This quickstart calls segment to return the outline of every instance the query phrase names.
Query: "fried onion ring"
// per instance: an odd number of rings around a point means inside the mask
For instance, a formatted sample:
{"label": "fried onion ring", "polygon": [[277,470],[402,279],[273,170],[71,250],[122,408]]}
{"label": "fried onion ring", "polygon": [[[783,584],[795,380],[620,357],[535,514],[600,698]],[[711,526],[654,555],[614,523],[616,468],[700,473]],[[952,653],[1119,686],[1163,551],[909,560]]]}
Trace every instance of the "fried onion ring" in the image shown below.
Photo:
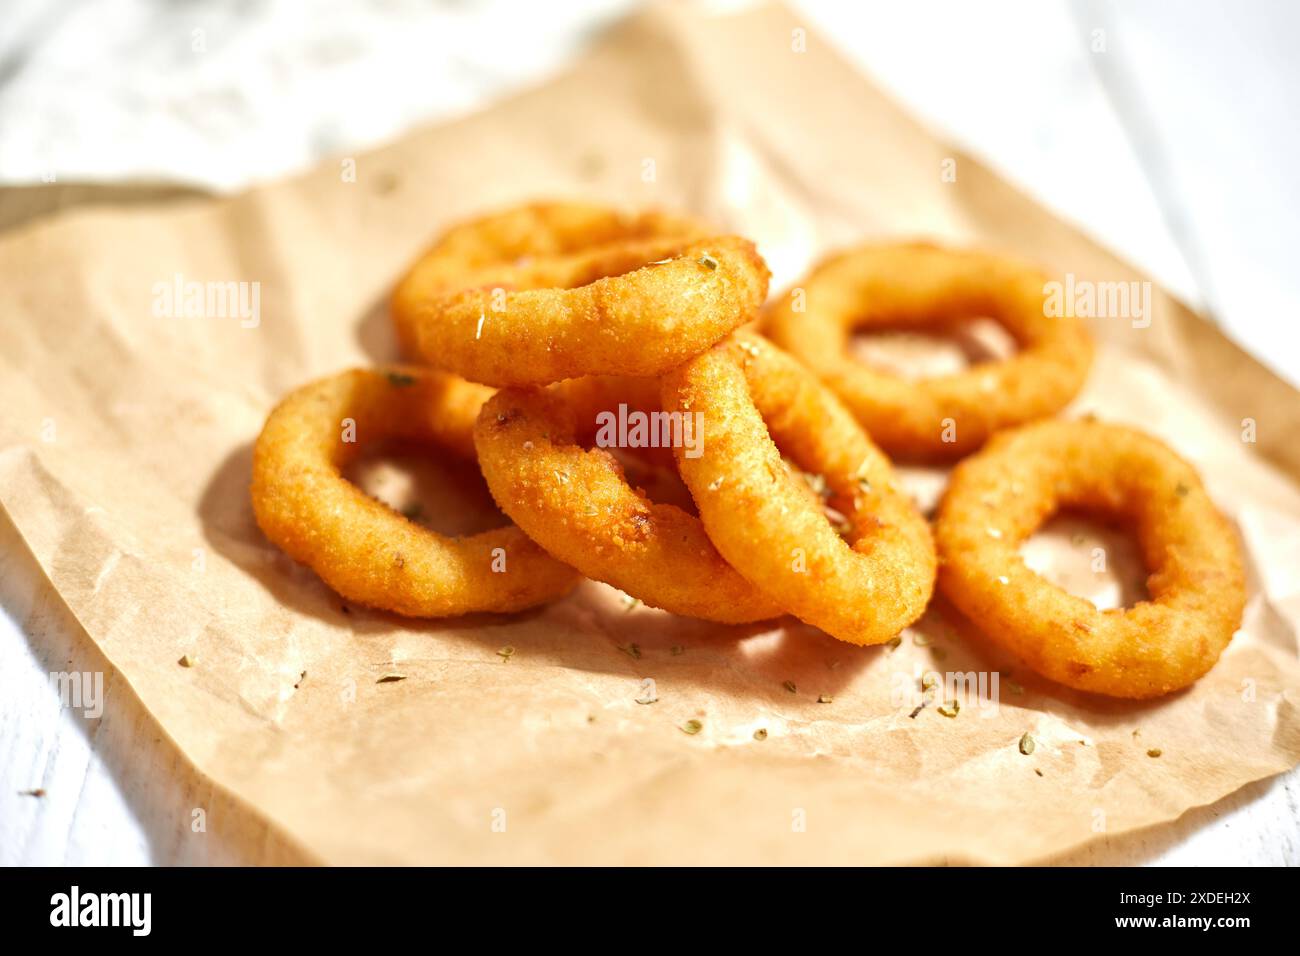
{"label": "fried onion ring", "polygon": [[349,371],[308,385],[292,393],[272,411],[254,448],[251,494],[256,519],[266,536],[293,558],[311,567],[335,592],[352,601],[414,617],[442,617],[477,611],[516,611],[565,595],[578,581],[576,573],[545,553],[516,527],[508,526],[461,538],[449,538],[416,524],[369,496],[342,476],[342,467],[357,457],[363,447],[388,438],[408,439],[441,446],[460,456],[473,456],[472,421],[491,390],[442,373],[413,368]]}
{"label": "fried onion ring", "polygon": [[680,614],[725,623],[743,623],[779,616],[783,611],[748,583],[718,555],[698,518],[673,504],[651,502],[641,490],[630,487],[618,460],[605,448],[584,449],[580,442],[595,432],[595,413],[614,410],[621,401],[635,411],[657,411],[658,389],[655,380],[615,380],[586,378],[547,389],[503,389],[484,405],[475,432],[480,466],[498,506],[547,551],[591,577],[610,584],[648,605]]}
{"label": "fried onion ring", "polygon": [[[889,453],[911,459],[948,461],[979,448],[994,431],[1049,416],[1063,408],[1081,389],[1091,362],[1092,344],[1083,322],[1072,316],[1048,317],[1044,307],[1045,276],[1028,264],[999,255],[918,243],[866,245],[845,251],[826,260],[768,310],[763,327],[772,340],[805,363],[834,390],[876,442]],[[994,319],[1015,339],[1020,351],[1005,360],[979,363],[961,372],[913,381],[872,369],[847,354],[850,337],[861,329],[942,327],[979,316]]]}
{"label": "fried onion ring", "polygon": [[[709,346],[755,315],[767,294],[769,271],[751,241],[735,236],[706,235],[688,220],[655,212],[622,219],[613,211],[574,213],[570,206],[541,206],[508,213],[509,228],[492,218],[465,226],[425,256],[397,287],[392,308],[402,341],[420,360],[482,383],[500,386],[543,385],[587,374],[656,376]],[[535,239],[528,240],[527,223],[541,228]],[[580,224],[591,226],[585,242]]]}
{"label": "fried onion ring", "polygon": [[[996,436],[983,451],[957,465],[936,519],[936,538],[941,559],[939,583],[943,593],[995,643],[1019,655],[1038,673],[1073,688],[1123,698],[1153,698],[1190,685],[1214,665],[1240,623],[1245,601],[1243,558],[1236,534],[1209,497],[1195,469],[1159,441],[1134,429],[1091,421],[1051,421],[1027,426]],[[1149,599],[1125,608],[1103,610],[1045,580],[1026,565],[1017,549],[1061,506],[1097,512],[1131,522],[1150,575],[1147,580]]]}
{"label": "fried onion ring", "polygon": [[402,354],[410,358],[418,357],[416,329],[423,308],[430,300],[473,285],[494,285],[483,272],[516,266],[525,280],[529,274],[523,267],[534,264],[542,269],[553,268],[557,261],[577,264],[598,259],[612,247],[633,247],[640,250],[641,262],[654,261],[667,240],[707,235],[711,231],[702,223],[684,216],[654,210],[631,214],[603,205],[578,202],[541,202],[515,207],[461,223],[447,230],[430,249],[424,252],[394,289],[390,305]]}
{"label": "fried onion ring", "polygon": [[[692,493],[707,533],[723,557],[746,578],[787,611],[841,640],[862,645],[883,643],[922,614],[933,590],[936,558],[927,522],[908,498],[897,489],[890,464],[838,400],[805,369],[765,339],[748,333],[737,333],[663,378],[662,399],[665,409],[703,413],[703,454],[691,459],[675,448],[680,473]],[[845,516],[847,540],[839,534],[801,480],[784,465],[782,450],[804,471],[824,477],[832,505]]]}

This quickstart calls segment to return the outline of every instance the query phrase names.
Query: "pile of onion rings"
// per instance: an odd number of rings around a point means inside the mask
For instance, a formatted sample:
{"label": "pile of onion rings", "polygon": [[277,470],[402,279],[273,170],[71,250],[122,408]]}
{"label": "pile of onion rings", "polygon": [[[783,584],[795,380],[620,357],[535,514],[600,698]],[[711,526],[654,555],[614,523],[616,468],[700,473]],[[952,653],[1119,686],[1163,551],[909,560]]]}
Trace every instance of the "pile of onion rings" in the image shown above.
{"label": "pile of onion rings", "polygon": [[[592,203],[537,203],[467,221],[448,230],[414,264],[394,289],[390,307],[400,346],[412,365],[347,372],[300,388],[274,408],[255,446],[252,488],[254,515],[269,539],[349,600],[414,617],[515,611],[562,598],[584,575],[667,612],[733,625],[790,615],[856,646],[888,643],[925,612],[936,586],[992,639],[1052,680],[1085,691],[1129,698],[1155,697],[1189,685],[1213,666],[1239,624],[1246,598],[1240,546],[1192,467],[1149,435],[1097,422],[1048,420],[1080,390],[1092,359],[1092,343],[1080,320],[1045,313],[1043,273],[1007,256],[917,244],[863,246],[831,257],[761,315],[766,337],[741,328],[760,319],[770,272],[752,243],[687,216],[654,211],[629,214]],[[368,496],[342,472],[365,448],[387,438],[411,439],[456,458],[476,460],[506,525],[461,539],[439,535]],[[1063,506],[1101,512],[1133,527],[1149,570],[1149,600],[1103,612],[1029,571],[1017,550],[1051,513]],[[1017,355],[942,377],[912,382],[873,371],[845,353],[853,332],[890,326],[944,328],[980,316],[999,321],[1019,346]],[[947,462],[975,452],[955,468],[933,530],[898,482],[888,456]],[[670,502],[651,497],[638,474],[671,473],[681,496]]]}

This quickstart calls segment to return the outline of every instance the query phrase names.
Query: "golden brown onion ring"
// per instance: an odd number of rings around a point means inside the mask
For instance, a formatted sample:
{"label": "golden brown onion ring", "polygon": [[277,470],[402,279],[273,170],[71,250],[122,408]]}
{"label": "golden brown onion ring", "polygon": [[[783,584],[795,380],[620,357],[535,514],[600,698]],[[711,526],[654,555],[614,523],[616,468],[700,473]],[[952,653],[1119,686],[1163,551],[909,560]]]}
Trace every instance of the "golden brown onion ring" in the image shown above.
{"label": "golden brown onion ring", "polygon": [[[838,400],[805,369],[765,339],[748,333],[737,333],[663,378],[662,398],[665,409],[703,414],[703,454],[691,459],[675,448],[681,475],[691,491],[710,539],[728,562],[785,610],[842,640],[857,644],[882,644],[922,614],[931,595],[935,576],[935,554],[927,522],[896,485],[890,464]],[[845,536],[841,536],[802,481],[785,466],[782,451],[804,472],[823,476],[833,507],[846,517]]]}
{"label": "golden brown onion ring", "polygon": [[548,389],[503,389],[484,405],[475,433],[480,465],[492,493],[501,509],[547,551],[591,577],[610,584],[648,605],[684,615],[727,623],[741,623],[778,616],[782,610],[749,584],[723,560],[709,540],[699,519],[675,505],[650,501],[641,490],[630,487],[618,460],[604,448],[583,449],[580,440],[595,431],[594,415],[626,403],[633,412],[658,412],[657,384],[652,380],[612,380],[587,378]]}
{"label": "golden brown onion ring", "polygon": [[[773,341],[809,366],[844,402],[878,445],[889,453],[911,459],[938,460],[957,458],[981,446],[994,431],[1049,416],[1063,408],[1082,388],[1094,350],[1083,322],[1072,316],[1048,316],[1045,309],[1045,275],[1026,263],[1000,255],[917,243],[864,245],[830,257],[768,309],[763,328]],[[872,369],[847,354],[851,335],[868,329],[941,327],[980,316],[996,320],[1015,339],[1020,351],[1005,360],[979,363],[961,372],[913,381]]]}
{"label": "golden brown onion ring", "polygon": [[[995,643],[1021,656],[1037,673],[1074,688],[1125,698],[1153,698],[1189,685],[1213,667],[1241,621],[1245,599],[1243,560],[1236,534],[1208,496],[1195,469],[1156,439],[1130,428],[1088,421],[1049,421],[1003,433],[954,470],[936,522],[936,538],[941,559],[940,588]],[[1018,549],[1052,513],[1063,507],[1093,511],[1130,521],[1150,573],[1146,583],[1150,598],[1129,608],[1098,610],[1091,602],[1064,591],[1025,566]]]}
{"label": "golden brown onion ring", "polygon": [[[654,376],[696,354],[754,316],[766,296],[769,272],[750,241],[736,236],[707,236],[691,221],[658,213],[628,217],[587,207],[581,216],[566,204],[526,208],[502,215],[518,222],[507,229],[494,217],[467,225],[427,254],[398,286],[392,302],[400,339],[420,360],[481,383],[503,386],[543,385],[587,374]],[[526,238],[529,224],[540,231],[532,246]],[[583,243],[583,223],[591,230]]]}
{"label": "golden brown onion ring", "polygon": [[592,270],[610,248],[629,247],[640,249],[642,263],[660,258],[656,253],[667,240],[707,235],[712,231],[702,223],[688,217],[652,210],[633,214],[599,204],[576,202],[539,202],[516,207],[469,220],[451,227],[419,258],[395,288],[390,306],[403,356],[418,357],[416,329],[423,309],[434,298],[475,285],[495,285],[485,273],[506,270],[507,278],[525,282],[535,274],[529,271],[532,267],[545,271],[565,262]]}
{"label": "golden brown onion ring", "polygon": [[491,390],[428,369],[396,368],[355,370],[312,383],[292,393],[272,411],[255,446],[251,494],[256,520],[268,538],[293,558],[310,566],[333,590],[351,601],[416,617],[442,617],[477,611],[515,611],[555,599],[570,590],[579,580],[575,572],[545,553],[516,527],[508,526],[462,538],[449,538],[422,527],[369,496],[342,476],[341,469],[366,446],[392,437],[439,445],[459,456],[473,456],[472,421]]}

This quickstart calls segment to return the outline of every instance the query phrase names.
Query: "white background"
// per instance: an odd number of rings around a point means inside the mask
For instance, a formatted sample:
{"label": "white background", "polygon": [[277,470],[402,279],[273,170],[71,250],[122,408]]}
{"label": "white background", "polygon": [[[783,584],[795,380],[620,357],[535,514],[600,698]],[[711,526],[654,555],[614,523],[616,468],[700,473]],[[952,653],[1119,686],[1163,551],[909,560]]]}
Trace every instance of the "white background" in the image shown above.
{"label": "white background", "polygon": [[[794,3],[800,15],[905,107],[1221,322],[1228,334],[1300,386],[1300,186],[1290,165],[1300,152],[1299,5],[1283,2],[940,2],[904,3]],[[6,0],[0,39],[0,184],[164,178],[226,190],[303,169],[319,158],[380,144],[413,125],[461,114],[553,72],[633,4],[617,0],[561,4],[486,2],[187,3],[110,0],[83,4]],[[184,838],[196,796],[175,783],[170,749],[138,710],[111,709],[94,721],[59,707],[47,681],[50,670],[105,668],[30,566],[6,518],[0,520],[0,844],[2,863],[260,862],[273,855]],[[1167,827],[1088,848],[1071,862],[1300,863],[1300,774],[1258,784]],[[19,793],[43,787],[40,799]]]}

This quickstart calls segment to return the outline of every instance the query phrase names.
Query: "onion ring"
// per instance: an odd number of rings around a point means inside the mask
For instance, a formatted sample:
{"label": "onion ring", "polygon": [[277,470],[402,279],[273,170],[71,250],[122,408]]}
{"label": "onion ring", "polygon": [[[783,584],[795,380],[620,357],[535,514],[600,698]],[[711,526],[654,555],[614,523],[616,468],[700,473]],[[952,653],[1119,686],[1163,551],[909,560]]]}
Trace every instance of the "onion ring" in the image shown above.
{"label": "onion ring", "polygon": [[[511,228],[502,240],[492,220],[462,227],[470,231],[430,252],[397,287],[392,306],[401,339],[423,361],[474,381],[497,386],[543,385],[588,374],[655,376],[703,350],[755,315],[767,294],[769,271],[750,241],[736,236],[704,236],[686,220],[654,213],[622,220],[606,209],[610,224],[624,223],[622,234],[610,227],[591,233],[596,246],[573,246],[577,239],[568,207],[561,207],[563,227],[550,225],[533,248],[560,250],[520,262],[513,258],[525,241]],[[522,221],[551,222],[555,207],[529,207],[514,214]],[[486,250],[500,247],[495,261]],[[475,251],[447,252],[445,247]]]}
{"label": "onion ring", "polygon": [[[663,378],[662,399],[665,409],[703,413],[703,454],[691,459],[675,448],[680,472],[698,507],[706,531],[722,556],[745,577],[790,613],[844,641],[863,645],[884,643],[922,614],[933,590],[936,559],[928,524],[912,503],[896,486],[890,463],[828,389],[798,363],[761,337],[739,332]],[[786,468],[778,442],[802,470],[824,476],[831,503],[846,517],[848,541],[831,525],[818,501],[812,500],[804,483]]]}
{"label": "onion ring", "polygon": [[[1049,416],[1063,408],[1081,389],[1091,362],[1092,344],[1083,322],[1072,316],[1050,317],[1044,310],[1044,275],[1030,265],[999,255],[918,243],[866,245],[829,257],[767,311],[763,327],[772,340],[805,363],[834,390],[876,442],[889,453],[912,459],[944,460],[962,456],[981,446],[994,431]],[[961,372],[914,381],[873,370],[846,353],[852,333],[868,328],[937,327],[984,315],[995,320],[1015,339],[1021,351],[1007,359],[977,364]]]}
{"label": "onion ring", "polygon": [[[954,471],[936,521],[936,538],[941,558],[940,585],[942,592],[995,643],[1021,656],[1037,673],[1073,688],[1124,698],[1151,698],[1188,686],[1213,666],[1239,626],[1246,598],[1241,547],[1227,519],[1215,508],[1194,468],[1157,440],[1130,428],[1090,421],[1052,421],[1027,426],[996,436],[982,452],[960,463]],[[1017,548],[1062,505],[1120,517],[1132,523],[1147,568],[1149,599],[1125,608],[1098,610],[1091,602],[1062,590],[1027,567]]]}
{"label": "onion ring", "polygon": [[404,438],[442,446],[456,454],[473,456],[472,420],[491,390],[444,374],[413,368],[349,371],[308,385],[292,393],[272,411],[254,447],[251,494],[256,520],[268,538],[293,558],[311,567],[335,592],[352,601],[414,617],[442,617],[477,611],[516,611],[560,597],[577,583],[576,573],[545,553],[516,527],[508,526],[461,538],[448,538],[412,522],[343,478],[341,470],[366,445],[387,438]]}
{"label": "onion ring", "polygon": [[636,247],[645,257],[640,262],[656,260],[665,240],[707,235],[711,231],[703,224],[688,217],[652,210],[631,215],[604,205],[575,202],[538,202],[468,220],[447,230],[415,263],[394,289],[390,307],[403,356],[418,357],[416,328],[423,308],[430,300],[470,286],[502,284],[489,281],[483,271],[515,266],[526,281],[529,274],[521,268],[533,263],[544,269],[558,261],[578,264],[595,259],[613,247]]}
{"label": "onion ring", "polygon": [[595,431],[596,412],[613,410],[621,401],[635,411],[655,411],[658,404],[658,384],[653,380],[615,380],[587,378],[548,389],[503,389],[484,405],[474,432],[480,465],[495,500],[505,513],[549,552],[594,579],[607,582],[646,604],[679,614],[725,623],[743,623],[779,616],[783,610],[760,593],[723,560],[709,540],[699,519],[676,505],[652,502],[640,490],[631,488],[617,459],[603,448],[585,449],[579,442]]}

